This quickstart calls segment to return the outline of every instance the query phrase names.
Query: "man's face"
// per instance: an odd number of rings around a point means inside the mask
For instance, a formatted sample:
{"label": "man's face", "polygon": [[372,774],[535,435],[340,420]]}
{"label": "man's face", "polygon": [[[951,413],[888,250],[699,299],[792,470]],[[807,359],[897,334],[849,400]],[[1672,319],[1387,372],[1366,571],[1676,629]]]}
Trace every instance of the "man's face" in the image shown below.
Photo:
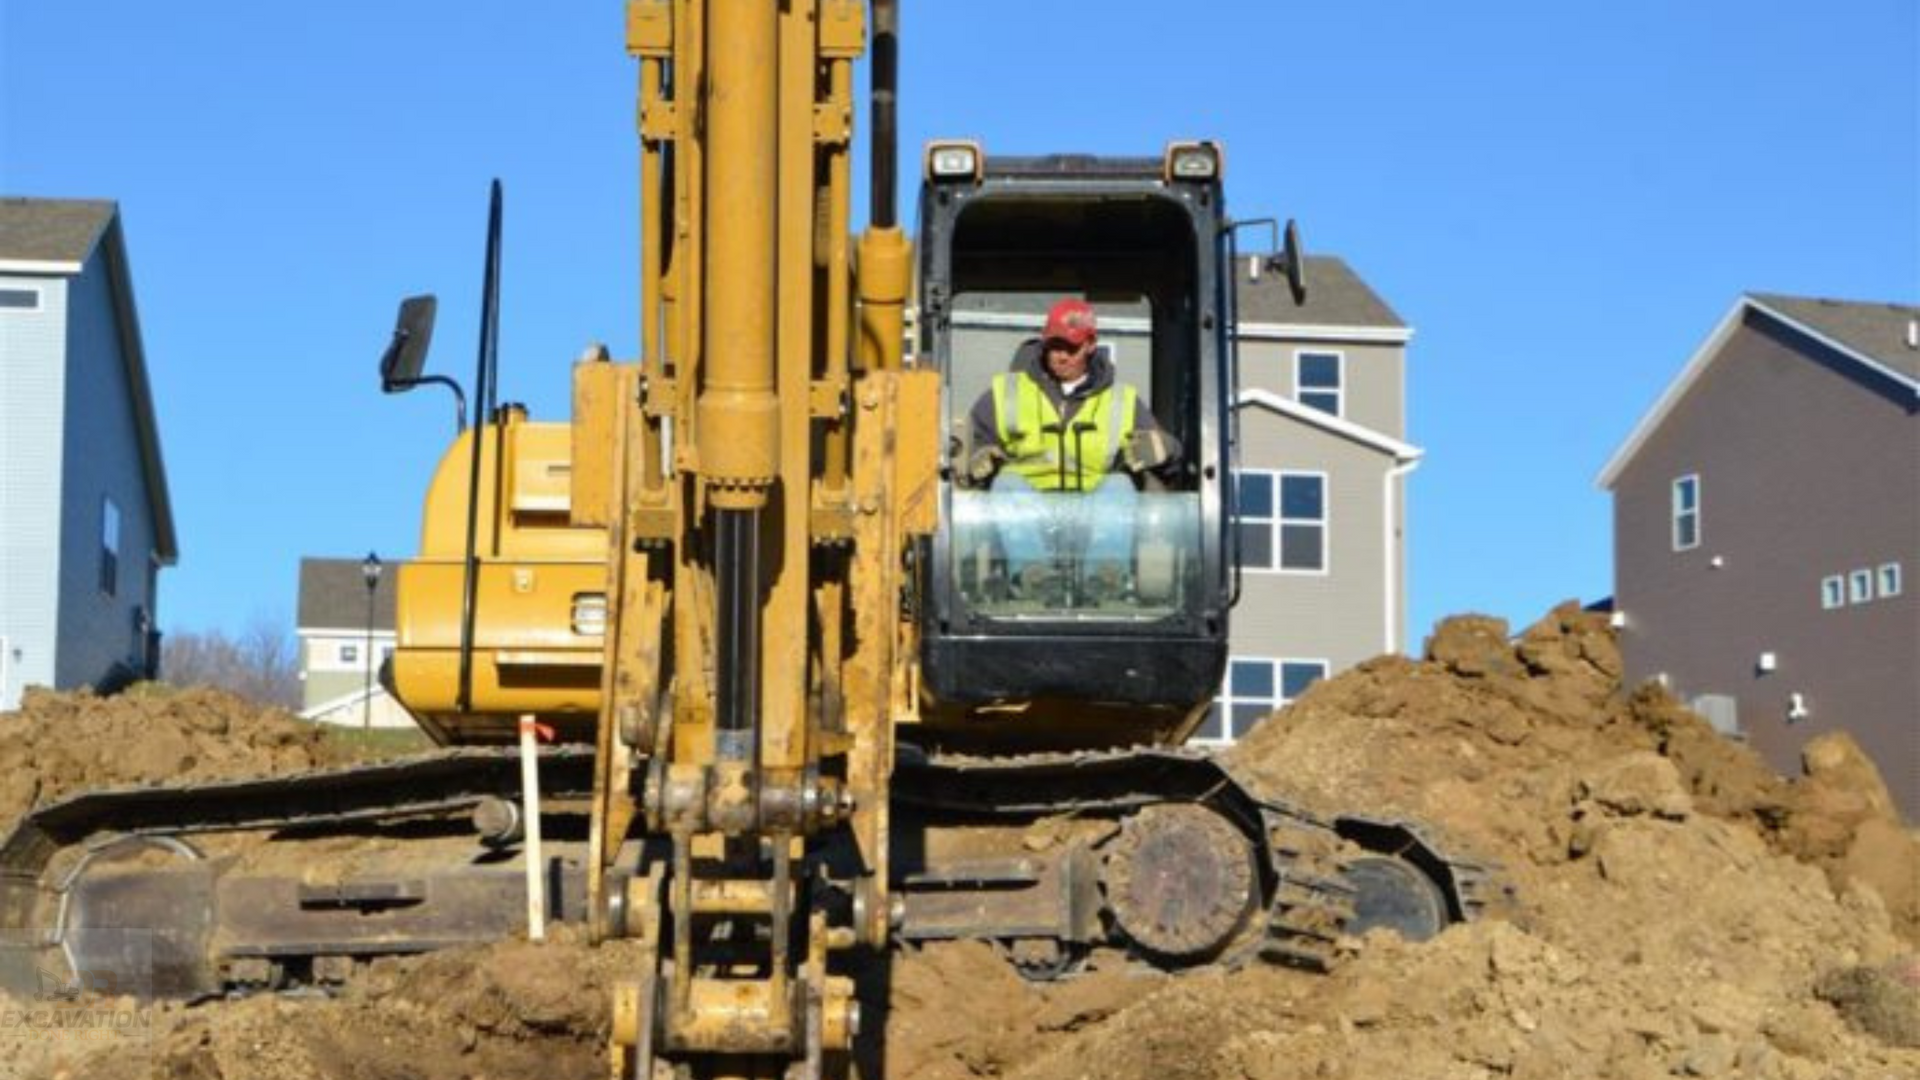
{"label": "man's face", "polygon": [[1050,339],[1045,344],[1045,359],[1047,370],[1060,383],[1070,383],[1085,377],[1095,345],[1094,339],[1090,337],[1077,346],[1063,339]]}

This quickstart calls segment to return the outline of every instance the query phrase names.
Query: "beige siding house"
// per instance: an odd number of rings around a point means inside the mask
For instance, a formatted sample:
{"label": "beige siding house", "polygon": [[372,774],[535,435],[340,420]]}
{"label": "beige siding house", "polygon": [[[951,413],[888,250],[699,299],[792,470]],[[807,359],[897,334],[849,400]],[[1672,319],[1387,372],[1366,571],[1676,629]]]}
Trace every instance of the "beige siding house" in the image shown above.
{"label": "beige siding house", "polygon": [[1253,259],[1242,259],[1237,281],[1239,354],[1235,509],[1241,561],[1241,597],[1231,624],[1232,653],[1219,707],[1196,738],[1227,743],[1316,681],[1379,654],[1398,651],[1406,631],[1406,481],[1423,452],[1405,441],[1405,351],[1413,332],[1341,259],[1315,256],[1307,261],[1308,299],[1297,305],[1280,275],[1261,272]]}
{"label": "beige siding house", "polygon": [[414,728],[415,721],[381,686],[380,668],[394,648],[396,564],[381,564],[369,588],[366,559],[302,558],[300,568],[297,628],[302,699],[302,718],[347,726]]}
{"label": "beige siding house", "polygon": [[[1405,483],[1422,452],[1405,441],[1404,367],[1411,330],[1341,259],[1312,256],[1307,265],[1309,296],[1296,305],[1283,278],[1243,258],[1237,270],[1238,340],[1236,529],[1242,566],[1240,601],[1231,618],[1232,655],[1219,705],[1196,738],[1206,743],[1227,743],[1313,682],[1383,652],[1396,651],[1405,634]],[[973,296],[956,306],[947,415],[957,430],[975,400],[1023,340],[1037,335],[1045,307],[1044,297]],[[1159,398],[1146,379],[1153,319],[1145,305],[1098,300],[1101,345],[1110,351],[1119,379],[1139,386],[1152,406]]]}

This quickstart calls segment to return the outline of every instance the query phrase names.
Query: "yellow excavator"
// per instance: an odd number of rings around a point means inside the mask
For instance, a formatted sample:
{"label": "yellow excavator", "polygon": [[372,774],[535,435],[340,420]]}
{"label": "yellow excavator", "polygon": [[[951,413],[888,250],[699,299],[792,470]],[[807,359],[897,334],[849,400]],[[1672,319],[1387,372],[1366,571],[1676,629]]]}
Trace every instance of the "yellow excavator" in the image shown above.
{"label": "yellow excavator", "polygon": [[[340,982],[365,958],[536,932],[547,918],[584,922],[596,939],[633,939],[644,959],[615,993],[611,1059],[615,1076],[829,1076],[844,1072],[889,947],[949,939],[989,940],[1030,978],[1061,978],[1101,948],[1165,968],[1262,960],[1323,968],[1341,935],[1383,925],[1423,938],[1494,900],[1490,877],[1403,821],[1312,814],[1247,789],[1213,756],[1180,746],[1203,720],[1221,681],[1238,581],[1230,495],[1235,436],[1234,238],[1217,144],[1177,140],[1152,157],[999,156],[961,139],[926,148],[914,246],[896,222],[897,10],[885,0],[628,0],[626,45],[639,64],[641,355],[619,362],[595,345],[574,365],[571,420],[543,423],[496,399],[500,189],[494,188],[475,412],[430,481],[419,555],[400,569],[396,650],[382,680],[445,750],[378,765],[291,777],[82,796],[36,811],[0,847],[0,917],[78,976],[138,965],[145,993],[187,995]],[[1085,299],[1129,351],[1106,353],[1180,452],[1115,500],[983,483],[972,409],[1058,297]],[[423,374],[435,302],[407,300],[380,373],[390,392],[451,379]],[[854,64],[872,46],[870,224],[852,233]],[[1077,464],[1092,425],[1081,421],[1035,433]],[[390,840],[322,871],[340,833]],[[1268,262],[1305,289],[1292,225]],[[1095,535],[1122,537],[1119,564],[1090,558]]]}

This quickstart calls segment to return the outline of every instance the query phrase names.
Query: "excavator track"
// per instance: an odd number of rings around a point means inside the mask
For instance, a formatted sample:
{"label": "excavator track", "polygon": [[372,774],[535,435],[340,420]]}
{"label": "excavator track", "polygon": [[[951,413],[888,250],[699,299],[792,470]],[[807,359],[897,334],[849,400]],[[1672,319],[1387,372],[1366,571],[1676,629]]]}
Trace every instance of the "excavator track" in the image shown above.
{"label": "excavator track", "polygon": [[[485,797],[518,796],[520,781],[518,749],[503,747],[447,750],[365,765],[194,784],[91,791],[39,807],[18,822],[0,845],[0,880],[10,885],[24,876],[37,877],[57,849],[99,834],[154,836],[324,826],[404,818],[468,808]],[[560,746],[540,749],[542,788],[555,798],[583,797],[592,791],[592,751],[586,747]]]}
{"label": "excavator track", "polygon": [[[518,800],[521,762],[515,748],[462,748],[365,765],[238,780],[87,792],[37,808],[18,822],[0,843],[0,924],[10,948],[62,951],[76,979],[109,966],[113,936],[138,927],[152,934],[153,983],[141,989],[156,996],[196,996],[270,981],[275,965],[321,963],[321,971],[350,969],[352,957],[425,950],[506,935],[521,917],[515,890],[524,874],[492,866],[414,867],[382,877],[328,881],[316,874],[244,879],[229,859],[211,858],[195,846],[220,833],[263,833],[302,838],[397,827],[411,820],[439,819],[447,832],[454,815],[488,800]],[[592,753],[585,747],[542,747],[539,771],[547,804],[584,799],[592,790]],[[577,877],[555,860],[554,892],[578,895]],[[120,871],[112,863],[164,856],[167,865]]]}
{"label": "excavator track", "polygon": [[[905,902],[904,941],[966,937],[1002,941],[1029,976],[1056,977],[1094,945],[1122,945],[1162,968],[1262,960],[1317,971],[1334,966],[1343,938],[1382,924],[1424,938],[1449,923],[1476,918],[1502,899],[1492,869],[1450,854],[1412,823],[1356,817],[1323,818],[1284,801],[1256,796],[1213,757],[1194,751],[1151,747],[996,758],[929,755],[905,746],[896,767],[892,798],[905,817],[937,830],[984,824],[1002,831],[1050,818],[1088,824],[1094,839],[1052,859],[1011,845],[964,865],[937,859],[901,870],[895,891]],[[365,956],[420,951],[508,936],[523,928],[524,872],[471,856],[483,847],[456,816],[486,801],[512,802],[520,796],[520,763],[514,748],[464,748],[374,764],[262,778],[84,793],[34,810],[0,842],[0,925],[12,946],[63,951],[74,974],[98,967],[117,927],[165,927],[156,996],[188,996],[275,985],[290,962],[315,982]],[[251,877],[194,847],[219,833],[258,833],[291,840],[375,831],[404,832],[409,821],[432,821],[438,835],[465,835],[466,853],[435,870],[427,862],[335,880],[310,872]],[[540,750],[542,796],[552,812],[591,795],[594,757],[587,747],[560,746]],[[583,872],[564,842],[548,854],[549,907],[555,918],[582,919]],[[136,882],[108,865],[129,854],[167,863]]]}
{"label": "excavator track", "polygon": [[[1177,935],[1140,934],[1114,891],[1114,872],[1108,871],[1107,905],[1138,952],[1167,967],[1193,961],[1239,963],[1252,958],[1323,972],[1335,964],[1341,939],[1384,924],[1421,939],[1450,923],[1479,918],[1499,894],[1492,868],[1449,853],[1423,830],[1409,822],[1351,816],[1324,818],[1289,802],[1255,795],[1212,756],[1192,749],[1138,748],[988,758],[904,752],[895,772],[895,804],[961,821],[1095,817],[1134,822],[1169,807],[1202,807],[1236,830],[1254,854],[1254,896],[1260,909],[1247,928],[1210,950]],[[1196,826],[1179,835],[1190,854],[1202,846],[1221,848],[1222,831]],[[1181,910],[1176,900],[1168,910],[1203,924],[1219,916],[1212,903]],[[1108,853],[1132,853],[1142,845],[1124,832]],[[1228,897],[1239,878],[1227,859]]]}

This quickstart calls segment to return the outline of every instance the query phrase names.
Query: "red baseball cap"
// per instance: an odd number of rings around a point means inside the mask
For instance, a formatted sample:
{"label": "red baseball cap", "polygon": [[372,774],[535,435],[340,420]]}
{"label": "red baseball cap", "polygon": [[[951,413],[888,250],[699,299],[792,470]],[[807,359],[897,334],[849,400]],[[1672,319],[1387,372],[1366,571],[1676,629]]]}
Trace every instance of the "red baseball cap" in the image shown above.
{"label": "red baseball cap", "polygon": [[1084,300],[1068,298],[1056,302],[1049,311],[1043,331],[1043,340],[1064,340],[1077,348],[1096,337],[1096,321],[1094,309]]}

